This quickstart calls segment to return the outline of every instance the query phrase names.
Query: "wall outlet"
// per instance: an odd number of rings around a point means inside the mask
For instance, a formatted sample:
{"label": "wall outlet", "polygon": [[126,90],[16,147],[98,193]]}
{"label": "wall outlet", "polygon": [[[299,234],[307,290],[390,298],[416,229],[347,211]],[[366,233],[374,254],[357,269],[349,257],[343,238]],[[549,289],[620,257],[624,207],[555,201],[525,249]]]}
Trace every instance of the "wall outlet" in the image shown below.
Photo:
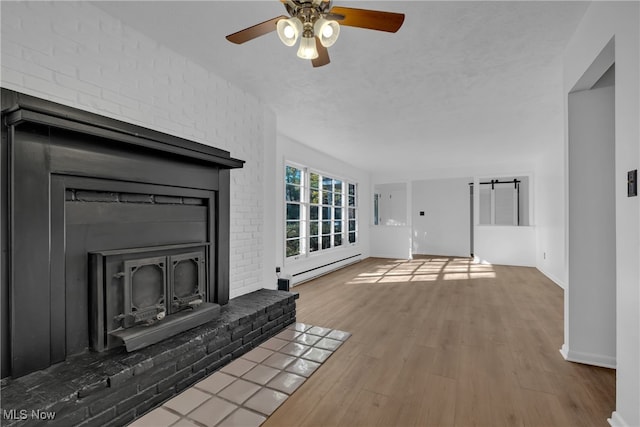
{"label": "wall outlet", "polygon": [[276,269],[276,273],[280,273],[281,270],[279,266],[277,266]]}

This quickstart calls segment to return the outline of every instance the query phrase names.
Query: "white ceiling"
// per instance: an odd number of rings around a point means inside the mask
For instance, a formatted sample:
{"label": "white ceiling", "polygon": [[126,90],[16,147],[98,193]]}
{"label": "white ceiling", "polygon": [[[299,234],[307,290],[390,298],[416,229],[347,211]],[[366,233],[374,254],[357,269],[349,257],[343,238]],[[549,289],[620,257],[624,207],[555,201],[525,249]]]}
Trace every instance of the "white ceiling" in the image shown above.
{"label": "white ceiling", "polygon": [[358,167],[377,173],[415,175],[422,171],[449,168],[472,168],[480,164],[505,163],[533,158],[548,145],[562,140],[562,53],[587,7],[586,2],[532,1],[465,2],[457,1],[334,1],[337,5],[406,13],[404,25],[396,34],[346,27],[342,27],[339,39],[329,50],[332,63],[316,69],[296,56],[296,50],[282,45],[275,32],[241,45],[230,44],[223,36],[287,12],[278,1],[235,1],[98,2],[98,6],[127,24],[198,63],[260,99],[277,114],[279,132],[298,141],[340,158]]}

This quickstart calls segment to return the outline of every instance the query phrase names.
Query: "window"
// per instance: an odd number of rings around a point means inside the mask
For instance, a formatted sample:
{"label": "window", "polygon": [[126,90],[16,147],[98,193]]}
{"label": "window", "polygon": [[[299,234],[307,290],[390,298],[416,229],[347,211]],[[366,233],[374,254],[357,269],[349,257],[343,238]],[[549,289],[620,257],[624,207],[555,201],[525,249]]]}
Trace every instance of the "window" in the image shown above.
{"label": "window", "polygon": [[348,209],[349,219],[348,223],[349,237],[349,243],[356,243],[357,233],[357,215],[356,184],[348,184]]}
{"label": "window", "polygon": [[384,184],[376,184],[374,187],[374,197],[373,204],[374,206],[373,219],[373,225],[396,226],[404,226],[408,224],[407,211],[407,183],[386,183]]}
{"label": "window", "polygon": [[322,174],[306,168],[292,165],[285,165],[286,243],[286,258],[306,256],[312,253],[329,250],[356,243],[358,230],[357,221],[357,184],[348,182],[343,179]]}
{"label": "window", "polygon": [[480,208],[479,213],[479,224],[484,225],[511,225],[516,226],[529,225],[528,214],[528,177],[517,177],[513,178],[494,179],[490,181],[480,182],[479,195]]}
{"label": "window", "polygon": [[302,202],[302,197],[304,192],[303,179],[303,171],[290,166],[286,166],[285,177],[286,187],[285,191],[286,211],[286,232],[286,256],[288,257],[297,255],[304,252],[303,239],[304,233],[302,232],[305,228],[304,215],[304,210],[305,206]]}

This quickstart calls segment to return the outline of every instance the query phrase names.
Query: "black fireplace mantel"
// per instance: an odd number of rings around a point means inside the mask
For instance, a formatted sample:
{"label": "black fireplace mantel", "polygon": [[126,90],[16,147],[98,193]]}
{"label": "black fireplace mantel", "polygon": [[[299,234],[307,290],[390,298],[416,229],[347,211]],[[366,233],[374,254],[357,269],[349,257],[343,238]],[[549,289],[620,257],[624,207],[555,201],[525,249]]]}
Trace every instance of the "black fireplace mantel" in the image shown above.
{"label": "black fireplace mantel", "polygon": [[228,151],[216,148],[164,133],[85,111],[6,89],[0,87],[3,122],[3,126],[14,126],[26,122],[45,125],[79,132],[118,141],[134,146],[172,154],[206,162],[222,168],[242,168],[245,162],[231,157]]}
{"label": "black fireplace mantel", "polygon": [[[183,231],[174,226],[168,237],[156,237],[154,228],[141,230],[143,241],[163,245],[197,242],[211,243],[213,249],[208,254],[212,277],[207,286],[211,302],[223,305],[229,301],[230,168],[242,168],[244,162],[231,157],[229,152],[177,137],[2,88],[1,94],[2,124],[2,144],[0,150],[0,203],[2,214],[0,226],[1,254],[0,274],[1,324],[1,357],[2,377],[16,377],[62,362],[84,345],[84,329],[73,329],[73,323],[89,316],[89,303],[86,299],[87,290],[69,278],[70,257],[76,257],[86,264],[86,259],[71,253],[65,233],[71,228],[83,231],[83,216],[70,215],[76,222],[71,224],[65,214],[65,205],[71,194],[82,193],[100,203],[101,194],[127,194],[131,200],[148,198],[162,210],[189,210],[187,200],[199,200],[200,223]],[[96,239],[107,246],[94,248],[87,246],[87,250],[109,250],[109,236]],[[170,204],[184,199],[184,208]]]}

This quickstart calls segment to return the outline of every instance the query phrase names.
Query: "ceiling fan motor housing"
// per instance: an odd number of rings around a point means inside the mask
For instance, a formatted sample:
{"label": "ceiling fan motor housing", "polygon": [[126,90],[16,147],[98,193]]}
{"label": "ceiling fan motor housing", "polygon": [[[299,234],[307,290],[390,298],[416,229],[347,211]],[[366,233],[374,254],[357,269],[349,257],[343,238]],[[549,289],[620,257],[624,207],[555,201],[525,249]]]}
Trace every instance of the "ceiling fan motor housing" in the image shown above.
{"label": "ceiling fan motor housing", "polygon": [[285,7],[291,16],[301,18],[300,14],[303,14],[313,20],[312,24],[323,15],[329,13],[333,1],[313,0],[287,0]]}

